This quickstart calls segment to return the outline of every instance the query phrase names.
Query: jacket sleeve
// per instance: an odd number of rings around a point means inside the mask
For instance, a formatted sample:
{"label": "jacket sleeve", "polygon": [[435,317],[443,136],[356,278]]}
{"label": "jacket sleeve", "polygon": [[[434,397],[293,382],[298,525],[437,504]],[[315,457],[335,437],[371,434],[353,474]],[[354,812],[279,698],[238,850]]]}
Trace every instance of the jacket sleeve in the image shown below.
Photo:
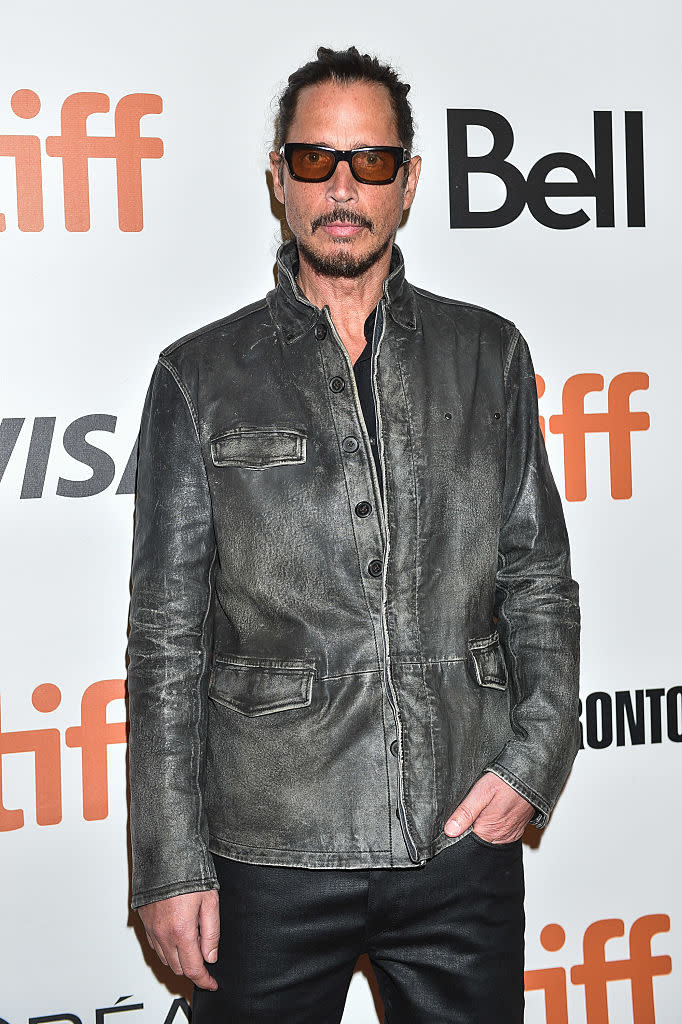
{"label": "jacket sleeve", "polygon": [[511,724],[515,735],[487,770],[494,772],[534,805],[537,812],[531,823],[543,828],[558,797],[579,748],[579,721],[578,717],[580,616],[577,583],[572,579],[569,546],[561,500],[552,475],[539,422],[535,376],[527,343],[513,327],[506,358],[507,440],[506,472],[499,540],[496,585],[497,626],[508,667],[512,692]]}
{"label": "jacket sleeve", "polygon": [[188,392],[173,365],[161,355],[152,376],[142,414],[139,439],[128,654],[130,828],[132,849],[132,908],[187,892],[219,888],[207,844],[207,828],[202,803],[202,781],[205,747],[206,691],[212,641],[212,583],[216,549],[208,484],[199,441],[196,414]]}

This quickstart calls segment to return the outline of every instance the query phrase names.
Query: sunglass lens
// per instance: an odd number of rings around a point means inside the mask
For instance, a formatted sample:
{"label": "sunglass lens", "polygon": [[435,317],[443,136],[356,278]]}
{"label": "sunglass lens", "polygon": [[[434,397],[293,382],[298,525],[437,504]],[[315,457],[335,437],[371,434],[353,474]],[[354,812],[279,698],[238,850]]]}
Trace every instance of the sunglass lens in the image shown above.
{"label": "sunglass lens", "polygon": [[388,182],[396,176],[396,158],[393,153],[376,150],[369,150],[357,153],[353,156],[353,170],[360,180],[371,183],[377,183]]}
{"label": "sunglass lens", "polygon": [[330,171],[334,162],[334,154],[312,148],[294,149],[291,158],[293,173],[307,181],[315,181],[323,179]]}

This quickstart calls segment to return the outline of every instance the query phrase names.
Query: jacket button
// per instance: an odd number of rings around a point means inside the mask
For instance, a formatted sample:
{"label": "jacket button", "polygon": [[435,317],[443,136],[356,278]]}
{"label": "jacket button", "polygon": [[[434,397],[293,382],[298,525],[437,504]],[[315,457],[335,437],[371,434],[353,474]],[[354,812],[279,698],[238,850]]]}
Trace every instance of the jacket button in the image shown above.
{"label": "jacket button", "polygon": [[398,745],[397,740],[394,739],[391,743],[389,748],[391,753],[394,757],[398,757]]}
{"label": "jacket button", "polygon": [[345,388],[345,384],[344,379],[338,376],[334,376],[329,382],[329,386],[332,391],[336,393],[341,392]]}
{"label": "jacket button", "polygon": [[382,572],[382,561],[378,559],[374,559],[369,563],[368,568],[369,574],[374,577],[381,576]]}
{"label": "jacket button", "polygon": [[370,503],[366,501],[362,501],[356,505],[355,510],[356,515],[362,518],[366,517],[370,515],[372,511],[372,507]]}
{"label": "jacket button", "polygon": [[323,340],[327,335],[327,328],[323,323],[318,323],[315,327],[314,333],[317,340]]}
{"label": "jacket button", "polygon": [[343,451],[348,452],[354,452],[358,449],[359,445],[358,440],[354,437],[350,436],[345,438],[342,443],[342,447]]}

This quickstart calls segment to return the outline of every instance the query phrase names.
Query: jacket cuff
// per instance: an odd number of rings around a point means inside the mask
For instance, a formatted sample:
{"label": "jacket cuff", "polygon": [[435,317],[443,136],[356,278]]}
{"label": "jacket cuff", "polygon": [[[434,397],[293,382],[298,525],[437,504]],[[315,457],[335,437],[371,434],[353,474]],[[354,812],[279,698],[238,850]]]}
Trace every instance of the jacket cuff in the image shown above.
{"label": "jacket cuff", "polygon": [[501,764],[496,762],[484,770],[496,775],[527,800],[534,807],[536,812],[528,823],[539,829],[546,825],[552,808],[546,800]]}
{"label": "jacket cuff", "polygon": [[133,910],[150,903],[163,900],[178,895],[201,891],[219,890],[220,886],[217,879],[196,879],[183,882],[179,882],[135,894],[132,899],[130,905]]}

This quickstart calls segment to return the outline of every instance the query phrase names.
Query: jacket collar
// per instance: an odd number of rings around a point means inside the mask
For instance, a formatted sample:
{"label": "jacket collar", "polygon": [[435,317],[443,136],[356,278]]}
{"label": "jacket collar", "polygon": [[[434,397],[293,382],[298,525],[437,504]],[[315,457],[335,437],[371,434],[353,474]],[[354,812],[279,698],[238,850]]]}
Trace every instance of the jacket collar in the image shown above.
{"label": "jacket collar", "polygon": [[[278,285],[267,296],[272,313],[288,341],[292,342],[297,340],[310,330],[319,319],[322,311],[311,303],[300,290],[296,282],[299,266],[298,252],[295,240],[291,240],[281,245],[277,253]],[[392,249],[389,273],[383,284],[383,294],[389,314],[398,325],[409,330],[416,329],[416,308],[413,290],[405,278],[403,254],[395,243]]]}

